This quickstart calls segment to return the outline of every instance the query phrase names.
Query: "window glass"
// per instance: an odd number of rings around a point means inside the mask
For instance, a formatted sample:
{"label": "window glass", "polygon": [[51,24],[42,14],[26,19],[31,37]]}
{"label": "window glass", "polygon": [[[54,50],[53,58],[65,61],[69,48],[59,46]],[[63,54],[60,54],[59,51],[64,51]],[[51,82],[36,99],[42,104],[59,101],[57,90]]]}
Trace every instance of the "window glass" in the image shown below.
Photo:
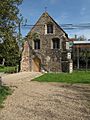
{"label": "window glass", "polygon": [[60,40],[58,39],[54,39],[52,40],[53,44],[53,49],[59,49],[60,47]]}
{"label": "window glass", "polygon": [[48,24],[47,27],[47,33],[53,33],[53,25],[52,24]]}
{"label": "window glass", "polygon": [[34,49],[40,49],[40,40],[38,39],[36,40],[34,40]]}

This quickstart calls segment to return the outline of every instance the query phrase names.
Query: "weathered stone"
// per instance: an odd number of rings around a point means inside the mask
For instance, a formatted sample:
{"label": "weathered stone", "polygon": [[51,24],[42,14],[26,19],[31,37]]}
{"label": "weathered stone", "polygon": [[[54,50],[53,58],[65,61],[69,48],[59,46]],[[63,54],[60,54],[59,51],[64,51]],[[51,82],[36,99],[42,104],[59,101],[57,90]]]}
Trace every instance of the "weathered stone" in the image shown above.
{"label": "weathered stone", "polygon": [[[37,67],[39,68],[36,71],[42,71],[55,72],[68,71],[68,67],[69,67],[67,64],[67,54],[66,45],[66,41],[68,41],[68,37],[67,35],[61,27],[48,15],[45,11],[35,25],[28,34],[27,39],[27,40],[24,44],[24,49],[22,53],[21,70],[22,71],[35,71],[36,66]],[[34,47],[34,42],[35,38],[34,33],[38,34],[37,35],[36,39],[39,39],[40,41],[40,49],[35,50]],[[56,38],[60,40],[60,45],[58,49],[53,49],[52,40]],[[46,27],[45,27],[48,23],[52,23],[53,25],[53,33],[46,33]],[[37,58],[37,61],[35,61],[36,59],[34,58]]]}
{"label": "weathered stone", "polygon": [[30,66],[29,63],[30,65],[29,58],[29,52],[30,48],[29,50],[29,45],[27,41],[25,41],[24,45],[24,49],[22,53],[21,68],[21,71],[30,71],[30,67],[28,66]]}

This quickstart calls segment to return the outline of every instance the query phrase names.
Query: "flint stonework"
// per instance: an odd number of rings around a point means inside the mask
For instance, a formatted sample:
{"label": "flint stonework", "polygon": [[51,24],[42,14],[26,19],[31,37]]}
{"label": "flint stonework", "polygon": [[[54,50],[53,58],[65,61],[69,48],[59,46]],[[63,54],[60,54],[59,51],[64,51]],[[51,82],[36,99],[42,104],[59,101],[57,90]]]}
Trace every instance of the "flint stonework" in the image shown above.
{"label": "flint stonework", "polygon": [[[26,38],[26,40],[24,44],[24,48],[22,54],[21,67],[21,71],[26,71],[41,72],[39,71],[48,72],[60,72],[64,71],[65,73],[69,69],[67,56],[66,43],[68,40],[68,36],[60,26],[51,18],[47,12],[46,12],[42,14],[42,15],[39,19],[35,25],[28,34]],[[34,46],[34,40],[36,39],[40,40],[40,49],[35,49]],[[59,48],[55,49],[53,47],[53,39],[55,39],[59,40]],[[53,26],[53,33],[47,33],[47,24],[52,24]]]}

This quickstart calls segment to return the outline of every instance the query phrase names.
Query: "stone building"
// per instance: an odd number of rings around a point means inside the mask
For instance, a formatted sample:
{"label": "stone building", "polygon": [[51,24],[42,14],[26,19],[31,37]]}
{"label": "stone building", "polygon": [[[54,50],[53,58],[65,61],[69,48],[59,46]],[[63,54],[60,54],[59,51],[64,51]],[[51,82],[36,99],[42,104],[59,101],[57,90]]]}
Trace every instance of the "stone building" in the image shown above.
{"label": "stone building", "polygon": [[66,43],[68,42],[68,36],[65,32],[53,19],[46,11],[45,13],[43,13],[39,19],[31,30],[26,37],[26,41],[25,41],[23,50],[22,54],[21,67],[21,71],[32,71],[39,72],[39,71],[46,72],[44,71],[51,72],[57,72],[68,71],[69,67],[68,65],[69,61],[67,58],[67,52],[68,52]]}

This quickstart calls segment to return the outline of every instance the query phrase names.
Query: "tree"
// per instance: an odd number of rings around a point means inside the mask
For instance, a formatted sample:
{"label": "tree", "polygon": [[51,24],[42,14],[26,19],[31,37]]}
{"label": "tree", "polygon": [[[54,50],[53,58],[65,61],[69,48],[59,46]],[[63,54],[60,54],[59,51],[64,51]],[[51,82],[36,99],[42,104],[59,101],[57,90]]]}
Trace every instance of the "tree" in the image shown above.
{"label": "tree", "polygon": [[[90,48],[88,47],[86,46],[88,45],[83,44],[78,46],[77,46],[76,50],[74,47],[73,50],[73,59],[75,63],[77,63],[77,66],[78,70],[81,65],[81,67],[85,67],[87,71],[87,67],[88,69],[90,65],[89,66],[90,62],[89,63],[90,59]],[[76,36],[77,39],[75,40],[80,41],[86,41],[87,40],[84,35],[81,36],[77,38]],[[75,53],[76,53],[76,54],[75,55]],[[76,62],[76,61],[77,61],[78,62]]]}
{"label": "tree", "polygon": [[22,0],[0,0],[0,39],[1,37],[3,41],[4,39],[7,35],[7,30],[9,35],[9,32],[12,33],[12,37],[15,31],[15,27],[18,21],[18,15],[19,11],[18,6],[19,5],[22,3]]}
{"label": "tree", "polygon": [[79,41],[86,41],[87,40],[85,36],[83,35],[79,37],[76,39]]}
{"label": "tree", "polygon": [[14,37],[9,37],[7,41],[7,38],[5,41],[4,39],[3,46],[3,54],[2,55],[5,60],[5,65],[8,66],[14,66],[18,64],[19,64],[19,58],[20,60],[19,56],[20,57],[19,53],[19,49],[18,45],[16,41],[16,38]]}
{"label": "tree", "polygon": [[8,65],[13,66],[17,64],[18,64],[20,58],[18,57],[20,57],[19,53],[19,49],[16,39],[15,35],[16,29],[17,24],[18,26],[18,22],[20,19],[18,16],[19,12],[18,5],[20,5],[22,2],[22,0],[0,0],[0,63],[2,63],[2,60],[4,57],[5,61],[5,65]]}
{"label": "tree", "polygon": [[0,64],[2,64],[3,58],[3,54],[2,54],[4,50],[3,48],[3,44],[1,42],[0,44]]}

